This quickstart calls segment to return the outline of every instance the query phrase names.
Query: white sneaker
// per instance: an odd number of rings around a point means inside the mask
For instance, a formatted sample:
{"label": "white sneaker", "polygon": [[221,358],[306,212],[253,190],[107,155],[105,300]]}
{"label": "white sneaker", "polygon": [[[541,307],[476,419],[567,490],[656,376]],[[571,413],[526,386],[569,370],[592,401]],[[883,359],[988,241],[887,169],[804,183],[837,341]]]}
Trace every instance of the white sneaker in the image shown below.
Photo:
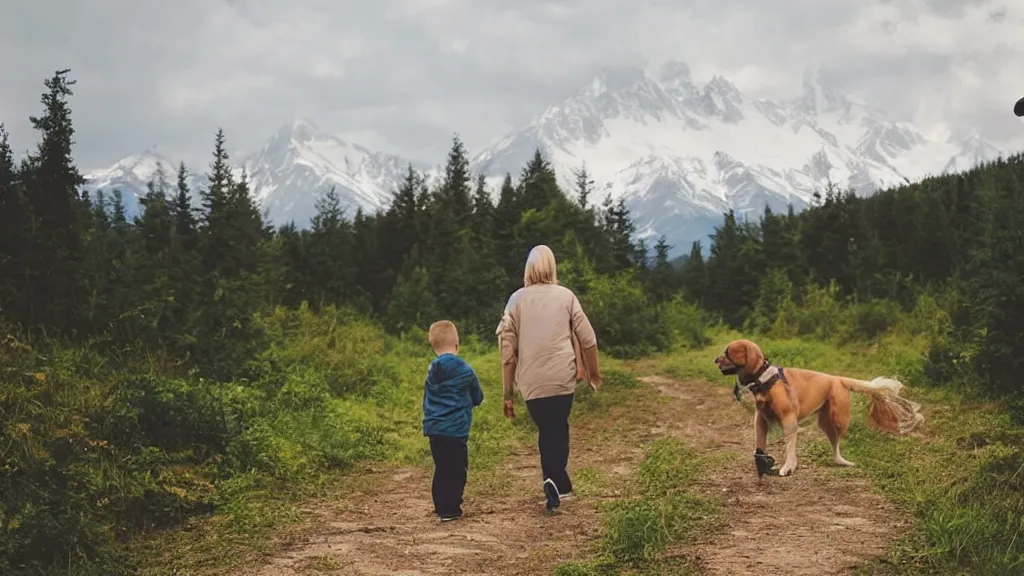
{"label": "white sneaker", "polygon": [[544,481],[543,486],[544,492],[547,498],[546,505],[548,512],[551,512],[559,507],[561,498],[554,482],[549,478]]}

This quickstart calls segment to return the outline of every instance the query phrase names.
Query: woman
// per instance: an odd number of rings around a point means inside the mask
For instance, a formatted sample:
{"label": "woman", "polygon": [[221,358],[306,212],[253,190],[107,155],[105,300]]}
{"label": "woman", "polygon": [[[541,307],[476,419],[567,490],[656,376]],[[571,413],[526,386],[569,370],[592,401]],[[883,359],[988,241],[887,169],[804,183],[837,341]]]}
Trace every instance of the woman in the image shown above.
{"label": "woman", "polygon": [[602,383],[598,362],[597,342],[593,328],[572,291],[557,284],[556,263],[553,253],[547,246],[539,245],[531,250],[524,270],[524,287],[516,291],[508,300],[502,320],[497,329],[501,351],[505,416],[514,419],[514,389],[518,388],[524,399],[531,418],[538,428],[538,444],[543,475],[543,487],[549,512],[559,507],[561,500],[572,496],[572,484],[566,469],[569,455],[569,418],[577,380],[586,379],[595,391]]}

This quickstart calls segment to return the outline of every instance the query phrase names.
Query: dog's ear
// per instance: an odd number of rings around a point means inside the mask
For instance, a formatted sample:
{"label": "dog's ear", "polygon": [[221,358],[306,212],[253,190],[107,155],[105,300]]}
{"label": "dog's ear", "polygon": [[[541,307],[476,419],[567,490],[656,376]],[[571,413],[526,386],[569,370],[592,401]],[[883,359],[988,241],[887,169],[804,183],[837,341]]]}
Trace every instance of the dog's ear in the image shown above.
{"label": "dog's ear", "polygon": [[724,348],[723,357],[725,358],[731,363],[741,368],[745,364],[746,352],[745,346],[742,345],[742,340],[733,340]]}
{"label": "dog's ear", "polygon": [[764,356],[758,345],[751,341],[747,340],[742,340],[743,360],[742,360],[744,369],[751,373],[755,372],[760,368],[764,361]]}

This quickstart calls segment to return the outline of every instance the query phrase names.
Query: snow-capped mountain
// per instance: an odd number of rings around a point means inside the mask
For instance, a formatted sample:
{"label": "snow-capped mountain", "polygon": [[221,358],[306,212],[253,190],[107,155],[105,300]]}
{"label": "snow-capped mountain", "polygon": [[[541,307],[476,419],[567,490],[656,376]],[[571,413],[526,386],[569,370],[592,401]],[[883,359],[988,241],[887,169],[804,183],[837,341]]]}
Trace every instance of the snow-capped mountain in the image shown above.
{"label": "snow-capped mountain", "polygon": [[268,139],[260,150],[242,161],[257,199],[263,209],[268,210],[272,221],[280,224],[289,221],[294,221],[302,227],[315,215],[315,200],[333,186],[343,205],[347,207],[351,217],[359,206],[370,212],[387,207],[394,191],[405,176],[410,165],[421,172],[428,170],[431,166],[380,152],[374,152],[321,131],[309,121],[299,120],[280,129]]}
{"label": "snow-capped mountain", "polygon": [[[814,73],[805,75],[800,96],[784,102],[749,98],[727,79],[717,75],[704,84],[694,81],[686,64],[670,61],[651,75],[638,68],[607,69],[566,99],[549,107],[523,128],[503,138],[473,158],[472,168],[487,175],[495,192],[506,171],[517,176],[539,147],[555,167],[560,183],[571,192],[574,170],[585,166],[598,187],[597,201],[605,193],[625,199],[643,236],[665,235],[675,256],[687,251],[692,241],[705,238],[730,207],[747,218],[757,218],[767,205],[777,211],[803,208],[830,182],[863,195],[939,173],[964,170],[1005,153],[976,133],[961,141],[931,140],[909,123],[891,121],[883,110],[862,104],[825,86]],[[333,186],[352,215],[358,206],[369,211],[385,207],[410,165],[436,180],[439,168],[366,148],[318,130],[310,121],[298,120],[279,129],[254,153],[238,162],[235,172],[245,171],[257,200],[275,225],[291,221],[307,226],[317,198]],[[161,166],[172,184],[177,164],[151,151],[124,159],[107,169],[86,173],[89,189],[122,189],[130,215],[138,206],[137,198],[145,193],[147,183]],[[193,191],[205,184],[206,167],[191,171]]]}
{"label": "snow-capped mountain", "polygon": [[959,144],[957,152],[950,158],[943,169],[943,173],[954,173],[966,171],[988,160],[1005,155],[1005,152],[984,139],[977,132],[973,132]]}
{"label": "snow-capped mountain", "polygon": [[[121,192],[126,212],[130,217],[141,212],[140,199],[145,195],[149,181],[157,181],[161,170],[168,187],[172,188],[176,185],[179,162],[173,162],[156,149],[150,149],[142,153],[126,157],[109,168],[91,171],[85,174],[86,182],[85,188],[94,195],[99,190],[103,190],[108,197],[117,189]],[[201,177],[190,173],[187,180],[194,202],[198,197],[198,185],[203,181]]]}
{"label": "snow-capped mountain", "polygon": [[801,97],[788,101],[752,100],[720,75],[701,85],[694,81],[686,64],[670,61],[652,77],[639,68],[607,69],[569,98],[546,109],[526,127],[502,139],[475,157],[473,167],[496,181],[507,172],[517,174],[539,146],[555,167],[561,184],[572,189],[572,170],[585,166],[599,188],[627,201],[642,235],[665,235],[675,254],[686,252],[693,240],[704,239],[730,207],[747,218],[758,218],[766,205],[783,212],[790,203],[799,211],[830,181],[864,194],[946,171],[959,171],[1003,153],[978,135],[958,143],[931,141],[910,124],[890,121],[884,111],[863,105],[823,85],[813,73],[805,75]]}
{"label": "snow-capped mountain", "polygon": [[[387,207],[394,190],[404,178],[410,165],[422,172],[431,169],[428,165],[389,154],[373,151],[320,131],[309,121],[297,120],[278,129],[257,151],[235,163],[233,171],[237,179],[245,173],[255,198],[272,222],[278,225],[293,221],[300,226],[306,226],[315,212],[315,201],[333,187],[351,217],[360,206],[368,212]],[[168,183],[173,190],[179,163],[170,160],[157,151],[150,151],[125,158],[109,168],[85,173],[86,188],[93,192],[100,189],[107,191],[121,190],[128,216],[136,215],[141,208],[139,200],[146,192],[148,182],[156,179],[159,169],[163,170]],[[198,191],[205,186],[208,167],[188,167],[190,187],[194,201],[198,204]]]}

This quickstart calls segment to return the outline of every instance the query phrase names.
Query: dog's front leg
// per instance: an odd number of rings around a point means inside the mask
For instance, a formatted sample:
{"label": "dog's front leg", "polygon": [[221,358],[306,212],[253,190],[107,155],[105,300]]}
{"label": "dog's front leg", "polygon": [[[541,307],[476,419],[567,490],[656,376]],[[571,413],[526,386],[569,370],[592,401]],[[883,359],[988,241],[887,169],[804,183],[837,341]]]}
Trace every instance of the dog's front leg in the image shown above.
{"label": "dog's front leg", "polygon": [[793,472],[797,467],[796,440],[797,440],[798,422],[795,414],[789,414],[781,419],[782,430],[785,438],[785,461],[779,471],[779,476],[786,476]]}
{"label": "dog's front leg", "polygon": [[755,410],[754,418],[755,430],[755,448],[765,452],[766,448],[767,442],[767,437],[769,429],[769,424],[767,420],[759,410]]}

